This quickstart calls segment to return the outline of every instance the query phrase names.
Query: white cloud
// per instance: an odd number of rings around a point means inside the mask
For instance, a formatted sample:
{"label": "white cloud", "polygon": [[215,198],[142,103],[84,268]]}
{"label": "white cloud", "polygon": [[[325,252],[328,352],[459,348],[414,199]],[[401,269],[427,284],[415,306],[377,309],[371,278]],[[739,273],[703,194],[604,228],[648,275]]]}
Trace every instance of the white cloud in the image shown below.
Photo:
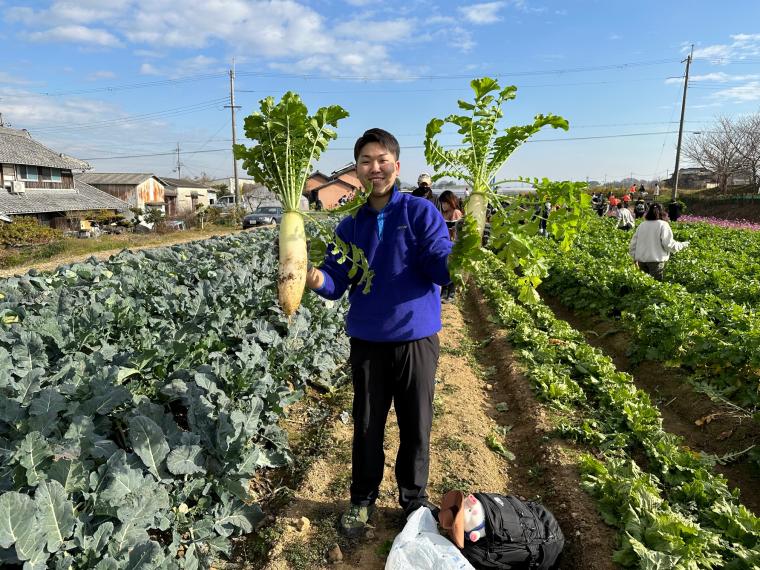
{"label": "white cloud", "polygon": [[49,97],[36,93],[24,90],[9,88],[0,88],[0,97],[3,102],[3,111],[4,119],[12,123],[17,128],[27,128],[31,130],[35,127],[44,128],[54,124],[58,125],[67,124],[90,123],[94,121],[111,119],[115,118],[116,109],[112,106],[101,101],[70,98]]}
{"label": "white cloud", "polygon": [[161,58],[165,56],[165,54],[161,52],[150,50],[138,49],[133,52],[135,56],[149,58]]}
{"label": "white cloud", "polygon": [[6,72],[0,71],[0,84],[13,85],[24,85],[32,83],[27,80],[15,77]]}
{"label": "white cloud", "polygon": [[372,42],[386,42],[397,41],[412,37],[414,28],[414,21],[409,19],[401,19],[382,21],[374,21],[371,19],[355,19],[339,23],[333,30],[339,37],[354,38]]}
{"label": "white cloud", "polygon": [[114,72],[106,70],[100,70],[102,71],[97,71],[90,74],[87,77],[88,80],[109,79],[115,78],[116,74]]}
{"label": "white cloud", "polygon": [[[734,41],[729,44],[717,44],[697,47],[694,51],[694,57],[709,60],[717,64],[725,64],[730,63],[730,60],[742,60],[760,55],[760,34],[734,34],[729,37]],[[686,53],[691,49],[689,45],[682,45],[682,52]]]}
{"label": "white cloud", "polygon": [[623,37],[615,33],[610,33],[610,35],[608,37],[609,40],[619,40]]}
{"label": "white cloud", "polygon": [[[707,74],[695,75],[691,75],[689,78],[689,82],[716,82],[721,83],[756,80],[754,79],[760,79],[760,75],[756,74],[742,75],[733,75],[722,72],[712,72]],[[671,77],[665,80],[665,84],[683,84],[683,77]]]}
{"label": "white cloud", "polygon": [[374,2],[374,0],[345,0],[346,3],[350,5],[359,7],[366,6]]}
{"label": "white cloud", "polygon": [[141,75],[161,75],[160,71],[150,63],[143,63],[140,67],[140,71],[139,71]]}
{"label": "white cloud", "polygon": [[458,9],[469,22],[476,24],[487,24],[494,23],[501,20],[498,12],[507,4],[503,1],[489,2],[458,7]]}
{"label": "white cloud", "polygon": [[[230,54],[243,54],[251,60],[286,64],[295,61],[302,67],[319,68],[322,60],[347,61],[352,73],[358,71],[358,61],[368,63],[367,50],[371,47],[381,46],[384,59],[372,61],[372,65],[382,68],[397,68],[386,49],[402,41],[427,41],[427,36],[414,35],[414,18],[383,19],[369,12],[348,21],[328,19],[315,9],[297,0],[136,0],[54,0],[47,9],[18,8],[6,11],[6,16],[30,25],[26,36],[36,41],[57,41],[93,46],[116,47],[130,42],[139,58],[155,58],[170,54],[172,48],[194,50],[224,44]],[[143,63],[141,74],[164,74],[177,76],[173,67]],[[209,68],[214,63],[197,58],[183,63],[185,73]],[[469,34],[456,29],[455,45],[465,51],[474,45]],[[40,28],[40,22],[56,22],[57,27],[47,30]],[[483,4],[486,12],[502,1]],[[347,70],[333,70],[331,74],[342,74]],[[453,18],[445,24],[457,25]]]}
{"label": "white cloud", "polygon": [[733,87],[723,90],[718,91],[712,95],[711,99],[719,99],[725,101],[730,101],[738,103],[743,103],[756,101],[760,101],[760,81],[751,81],[744,85]]}
{"label": "white cloud", "polygon": [[470,51],[475,47],[475,43],[470,32],[463,28],[457,26],[457,27],[452,28],[445,31],[447,42],[453,47],[461,51],[466,53]]}
{"label": "white cloud", "polygon": [[455,24],[458,20],[451,16],[433,15],[433,16],[426,18],[425,22],[429,25],[446,24]]}
{"label": "white cloud", "polygon": [[28,35],[30,40],[38,42],[53,42],[57,41],[99,46],[106,47],[115,47],[121,45],[117,37],[105,30],[77,25],[65,25],[52,28],[44,31],[34,32]]}

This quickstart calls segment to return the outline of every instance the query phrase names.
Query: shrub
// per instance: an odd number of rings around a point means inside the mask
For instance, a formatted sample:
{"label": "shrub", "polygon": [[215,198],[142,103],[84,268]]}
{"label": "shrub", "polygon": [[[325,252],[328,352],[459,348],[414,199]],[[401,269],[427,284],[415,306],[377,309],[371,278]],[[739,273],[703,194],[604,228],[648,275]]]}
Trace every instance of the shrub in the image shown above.
{"label": "shrub", "polygon": [[43,244],[51,242],[61,238],[62,232],[39,224],[36,218],[24,216],[14,218],[12,223],[0,225],[0,245],[7,247],[26,245]]}

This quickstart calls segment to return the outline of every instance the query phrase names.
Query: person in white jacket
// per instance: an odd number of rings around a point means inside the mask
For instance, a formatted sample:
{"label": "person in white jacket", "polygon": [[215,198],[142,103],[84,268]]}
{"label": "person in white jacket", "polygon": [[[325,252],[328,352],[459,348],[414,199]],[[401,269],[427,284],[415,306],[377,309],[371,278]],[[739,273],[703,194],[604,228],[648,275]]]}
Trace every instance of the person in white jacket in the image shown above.
{"label": "person in white jacket", "polygon": [[679,242],[674,240],[673,234],[668,222],[662,219],[664,216],[661,205],[657,203],[653,203],[648,210],[643,221],[636,230],[629,245],[629,253],[641,270],[662,282],[665,264],[669,259],[671,253],[675,253],[688,246],[690,242]]}
{"label": "person in white jacket", "polygon": [[635,223],[633,215],[629,209],[620,201],[617,206],[618,210],[618,221],[617,228],[624,230],[630,230],[634,227]]}

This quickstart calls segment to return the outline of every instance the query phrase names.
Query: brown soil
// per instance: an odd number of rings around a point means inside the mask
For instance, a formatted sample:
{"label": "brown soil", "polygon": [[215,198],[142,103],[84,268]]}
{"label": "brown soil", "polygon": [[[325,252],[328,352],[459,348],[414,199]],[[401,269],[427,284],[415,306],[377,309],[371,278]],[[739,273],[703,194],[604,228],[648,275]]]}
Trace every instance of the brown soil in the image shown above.
{"label": "brown soil", "polygon": [[[614,321],[596,316],[577,315],[554,298],[544,297],[545,301],[552,309],[558,318],[566,321],[583,333],[589,343],[605,352],[614,362],[618,370],[630,373],[637,387],[648,393],[663,417],[663,426],[665,430],[683,437],[685,445],[692,449],[722,456],[742,451],[753,445],[760,445],[760,427],[750,418],[742,417],[727,405],[714,402],[706,395],[696,392],[689,383],[687,374],[679,369],[665,368],[660,362],[646,361],[632,366],[627,356],[627,348],[630,342],[629,336]],[[726,465],[717,465],[715,469],[728,479],[730,486],[740,488],[742,502],[756,513],[760,513],[760,472],[744,460],[744,455],[737,462]]]}
{"label": "brown soil", "polygon": [[130,239],[133,235],[124,235],[125,243],[123,247],[102,251],[74,255],[68,254],[57,255],[49,260],[31,262],[23,265],[6,269],[0,269],[0,279],[24,274],[31,269],[36,269],[40,271],[52,271],[60,266],[84,261],[92,257],[101,260],[105,260],[125,249],[134,251],[153,248],[164,247],[187,242],[196,241],[233,233],[240,230],[229,228],[214,228],[213,231],[193,231],[191,235],[179,232],[175,233],[150,236],[149,242],[144,245],[130,245]]}
{"label": "brown soil", "polygon": [[[444,330],[440,333],[441,353],[438,369],[432,434],[429,490],[432,501],[438,503],[443,493],[452,488],[473,491],[509,493],[542,500],[558,517],[568,539],[562,569],[607,569],[615,567],[611,561],[616,534],[601,521],[590,498],[580,490],[572,449],[562,444],[544,442],[543,437],[549,430],[543,411],[536,402],[526,380],[514,366],[510,349],[504,338],[487,327],[483,318],[487,311],[479,301],[469,298],[465,301],[467,314],[478,315],[466,319],[456,305],[445,305],[443,309]],[[347,505],[352,427],[349,422],[335,421],[323,439],[327,452],[313,463],[289,506],[278,516],[279,534],[271,551],[267,570],[290,569],[294,544],[316,544],[324,549],[319,537],[324,535],[324,521],[334,524]],[[382,569],[391,543],[405,523],[398,504],[393,468],[398,442],[398,430],[392,410],[386,430],[386,467],[371,531],[368,536],[356,541],[337,539],[343,554],[342,567],[366,570]],[[488,434],[495,434],[516,457],[511,462],[490,449],[485,441]],[[473,342],[481,342],[492,337],[487,349],[475,349]],[[307,528],[298,530],[297,522],[302,516],[310,520]],[[500,426],[512,426],[505,436],[496,430]],[[507,402],[507,411],[498,411],[496,404]],[[351,408],[348,399],[343,406]]]}

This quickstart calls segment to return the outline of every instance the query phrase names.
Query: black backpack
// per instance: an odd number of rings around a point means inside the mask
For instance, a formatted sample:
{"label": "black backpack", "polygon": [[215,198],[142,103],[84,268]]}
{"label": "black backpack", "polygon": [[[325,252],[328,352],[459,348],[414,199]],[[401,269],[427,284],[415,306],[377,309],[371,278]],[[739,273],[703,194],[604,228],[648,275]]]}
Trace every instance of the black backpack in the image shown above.
{"label": "black backpack", "polygon": [[553,515],[540,504],[529,501],[523,501],[510,495],[476,493],[475,496],[483,506],[485,517],[485,536],[476,542],[466,540],[462,552],[471,564],[479,569],[550,570],[556,568],[564,545],[564,537],[559,525]]}

